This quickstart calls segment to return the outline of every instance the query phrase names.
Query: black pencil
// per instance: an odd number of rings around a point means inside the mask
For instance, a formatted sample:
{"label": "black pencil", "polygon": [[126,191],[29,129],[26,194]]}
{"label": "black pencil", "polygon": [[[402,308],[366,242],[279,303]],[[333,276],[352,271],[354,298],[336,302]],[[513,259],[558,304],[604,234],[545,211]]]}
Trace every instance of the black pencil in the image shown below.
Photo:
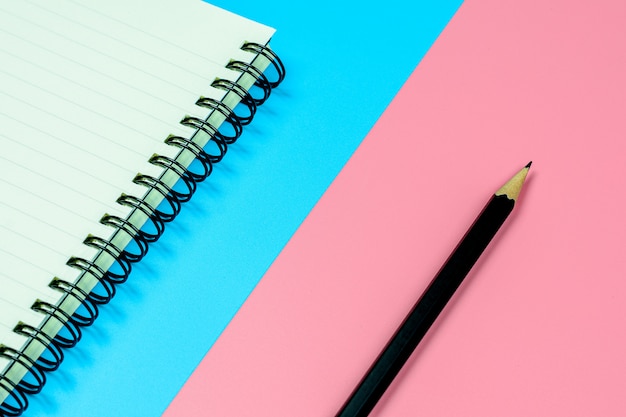
{"label": "black pencil", "polygon": [[434,278],[391,339],[337,414],[336,417],[364,417],[368,415],[424,336],[508,216],[511,212],[518,197],[531,164],[529,163],[499,189],[491,198],[455,249]]}

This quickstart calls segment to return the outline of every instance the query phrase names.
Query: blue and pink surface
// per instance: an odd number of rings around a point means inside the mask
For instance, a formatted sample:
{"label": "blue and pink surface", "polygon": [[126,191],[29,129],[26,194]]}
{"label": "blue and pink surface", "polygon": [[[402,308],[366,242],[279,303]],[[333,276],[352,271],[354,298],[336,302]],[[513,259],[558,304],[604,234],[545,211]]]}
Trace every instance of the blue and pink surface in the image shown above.
{"label": "blue and pink surface", "polygon": [[261,109],[256,120],[136,270],[100,319],[32,403],[27,415],[48,416],[295,416],[333,416],[490,195],[532,158],[533,165],[518,207],[375,410],[373,416],[622,416],[626,405],[626,270],[624,213],[626,166],[626,4],[618,0],[584,1],[494,0],[387,2],[370,6],[361,2],[287,2],[217,1],[217,5],[279,29],[272,44],[287,66],[288,78]]}

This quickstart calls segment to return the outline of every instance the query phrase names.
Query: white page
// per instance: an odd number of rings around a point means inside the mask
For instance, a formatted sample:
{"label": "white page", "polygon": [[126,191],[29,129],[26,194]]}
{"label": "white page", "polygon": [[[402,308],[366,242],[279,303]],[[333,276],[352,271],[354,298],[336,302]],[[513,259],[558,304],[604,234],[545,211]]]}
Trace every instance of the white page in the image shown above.
{"label": "white page", "polygon": [[[98,2],[83,0],[22,0],[0,4],[0,166],[0,343],[20,350],[27,339],[14,333],[13,329],[20,320],[38,328],[46,317],[30,308],[37,298],[56,305],[65,294],[47,287],[54,276],[75,283],[81,273],[65,264],[72,255],[94,260],[98,251],[83,244],[83,240],[89,233],[108,240],[115,230],[98,222],[105,213],[126,217],[131,210],[115,202],[122,193],[142,197],[147,189],[131,182],[137,172],[158,176],[163,169],[147,163],[153,153],[175,157],[179,149],[165,145],[164,140],[170,134],[190,137],[195,131],[178,123],[184,115],[206,118],[207,110],[194,105],[199,95],[221,100],[226,92],[210,87],[211,82],[218,77],[236,81],[241,74],[224,68],[231,58],[251,62],[255,55],[239,49],[246,40],[266,44],[273,33],[272,29],[196,0],[113,0]],[[0,375],[8,370],[9,360],[0,359]],[[8,395],[0,388],[0,402]]]}

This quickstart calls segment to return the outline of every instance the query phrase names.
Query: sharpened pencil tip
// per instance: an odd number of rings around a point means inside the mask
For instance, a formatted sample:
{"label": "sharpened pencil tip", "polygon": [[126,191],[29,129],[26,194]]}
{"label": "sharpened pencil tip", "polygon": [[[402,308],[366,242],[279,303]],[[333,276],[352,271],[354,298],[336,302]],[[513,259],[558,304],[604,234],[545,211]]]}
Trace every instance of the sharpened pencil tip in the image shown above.
{"label": "sharpened pencil tip", "polygon": [[531,161],[524,167],[526,168],[530,168],[531,164],[532,166],[532,161]]}
{"label": "sharpened pencil tip", "polygon": [[532,164],[530,162],[516,174],[497,191],[494,195],[506,195],[509,199],[513,200],[517,200],[526,177],[529,171],[528,167]]}

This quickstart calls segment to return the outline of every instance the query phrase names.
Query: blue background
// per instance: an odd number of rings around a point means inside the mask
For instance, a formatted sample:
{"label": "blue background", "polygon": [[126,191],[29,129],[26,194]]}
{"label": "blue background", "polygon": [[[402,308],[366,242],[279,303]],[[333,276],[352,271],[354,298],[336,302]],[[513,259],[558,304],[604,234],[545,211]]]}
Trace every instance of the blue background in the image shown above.
{"label": "blue background", "polygon": [[299,225],[379,117],[462,2],[458,0],[411,1],[389,0],[384,3],[321,1],[220,1],[213,4],[277,28],[272,44],[287,66],[287,78],[259,110],[252,124],[194,196],[143,261],[135,266],[133,272],[112,303],[104,307],[95,326],[86,330],[80,345],[66,352],[66,359],[60,370],[51,374],[43,393],[33,396],[26,416],[160,416]]}

